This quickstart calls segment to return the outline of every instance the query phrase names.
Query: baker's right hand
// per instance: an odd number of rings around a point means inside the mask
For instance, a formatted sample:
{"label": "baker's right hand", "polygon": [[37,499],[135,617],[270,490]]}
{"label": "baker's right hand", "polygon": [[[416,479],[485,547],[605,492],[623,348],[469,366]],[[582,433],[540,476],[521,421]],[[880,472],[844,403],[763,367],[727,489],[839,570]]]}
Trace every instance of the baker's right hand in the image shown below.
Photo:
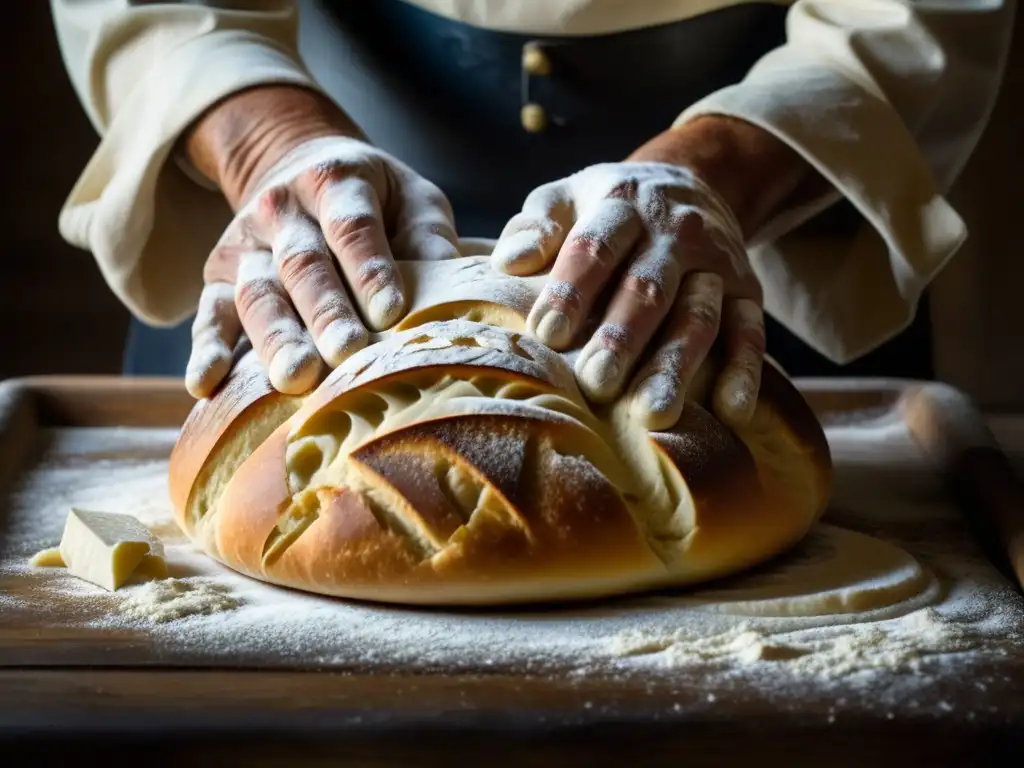
{"label": "baker's right hand", "polygon": [[330,134],[293,143],[254,178],[249,178],[236,202],[225,188],[238,213],[210,255],[204,268],[204,285],[192,331],[193,346],[186,373],[186,389],[197,398],[209,396],[231,368],[235,346],[244,330],[266,369],[273,387],[285,393],[300,394],[318,384],[324,363],[333,368],[367,344],[369,330],[384,330],[400,320],[407,308],[405,289],[394,260],[446,259],[458,256],[452,208],[439,188],[396,159],[359,139]]}

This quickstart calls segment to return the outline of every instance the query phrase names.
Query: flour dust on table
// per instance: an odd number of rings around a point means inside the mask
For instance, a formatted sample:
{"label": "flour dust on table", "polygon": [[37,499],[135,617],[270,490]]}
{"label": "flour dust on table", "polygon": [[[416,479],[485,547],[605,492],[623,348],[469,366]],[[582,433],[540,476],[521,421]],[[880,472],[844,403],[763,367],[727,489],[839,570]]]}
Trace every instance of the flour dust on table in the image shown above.
{"label": "flour dust on table", "polygon": [[[42,459],[15,487],[0,548],[0,628],[19,626],[42,638],[51,631],[95,647],[89,663],[302,668],[540,673],[557,669],[581,679],[594,675],[700,674],[707,684],[758,686],[774,696],[824,684],[889,690],[901,696],[995,659],[1016,658],[1024,665],[1024,613],[1019,596],[978,550],[932,476],[914,464],[915,448],[901,427],[871,425],[829,430],[837,476],[834,506],[805,542],[760,569],[692,591],[667,592],[578,606],[488,611],[417,610],[328,599],[276,587],[238,575],[201,554],[175,527],[166,488],[167,456],[177,434],[172,430],[122,429],[69,429],[46,432]],[[162,540],[171,580],[129,585],[112,594],[59,570],[32,568],[27,561],[38,551],[56,543],[71,505],[134,515]],[[890,468],[866,484],[863,477],[880,445],[886,445]],[[13,664],[59,652],[59,643],[22,649]],[[113,651],[113,639],[131,638]],[[887,674],[881,689],[874,675]]]}

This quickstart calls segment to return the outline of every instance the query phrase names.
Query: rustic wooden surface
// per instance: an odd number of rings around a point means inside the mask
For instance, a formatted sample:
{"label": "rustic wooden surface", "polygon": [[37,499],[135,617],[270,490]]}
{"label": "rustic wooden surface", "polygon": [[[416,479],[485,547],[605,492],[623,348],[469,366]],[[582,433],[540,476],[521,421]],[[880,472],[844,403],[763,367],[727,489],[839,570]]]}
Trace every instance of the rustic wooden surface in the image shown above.
{"label": "rustic wooden surface", "polygon": [[[488,763],[504,765],[613,764],[640,759],[650,764],[718,765],[723,758],[785,759],[789,765],[920,764],[982,764],[1024,758],[1024,668],[994,666],[977,672],[994,681],[983,690],[968,680],[937,685],[933,696],[956,704],[951,712],[902,712],[895,721],[871,706],[870,692],[842,704],[825,691],[782,706],[766,696],[739,690],[720,691],[712,708],[700,677],[674,674],[671,680],[593,677],[572,679],[490,674],[430,675],[349,673],[257,669],[205,670],[132,665],[133,637],[117,633],[92,638],[84,655],[75,634],[46,633],[35,662],[13,667],[0,656],[0,738],[41,748],[54,763],[87,748],[94,757],[127,743],[159,743],[159,753],[146,753],[149,764],[324,765],[341,755],[362,765],[449,764],[486,749]],[[178,381],[41,378],[0,385],[0,468],[0,503],[17,467],[31,461],[32,434],[41,426],[177,426],[192,404]],[[847,419],[849,412],[891,411],[905,394],[904,382],[804,382],[804,391],[825,422]],[[1024,449],[1024,417],[997,419],[992,431]],[[105,666],[94,667],[96,640],[105,648]],[[13,630],[0,620],[0,638]]]}
{"label": "rustic wooden surface", "polygon": [[[613,765],[720,766],[748,759],[762,765],[817,766],[1019,765],[1024,750],[1014,724],[925,717],[890,721],[867,712],[825,719],[826,702],[814,702],[803,715],[734,705],[710,708],[698,683],[683,693],[669,693],[647,683],[623,683],[610,690],[605,681],[583,681],[571,687],[554,680],[500,677],[389,677],[319,673],[19,670],[0,672],[0,690],[20,704],[5,716],[7,728],[21,728],[20,742],[38,748],[39,757],[57,760],[85,749],[97,764],[105,753],[120,758],[150,742],[159,747],[145,750],[146,766],[334,765],[340,756],[349,764],[383,766],[437,765],[538,766]],[[54,739],[57,722],[67,735]],[[666,700],[680,704],[666,709]]]}

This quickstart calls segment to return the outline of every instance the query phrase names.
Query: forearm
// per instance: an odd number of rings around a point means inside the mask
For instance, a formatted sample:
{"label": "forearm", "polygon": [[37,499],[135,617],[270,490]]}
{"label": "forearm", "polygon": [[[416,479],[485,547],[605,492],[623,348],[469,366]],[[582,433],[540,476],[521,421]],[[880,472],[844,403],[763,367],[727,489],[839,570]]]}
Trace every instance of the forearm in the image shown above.
{"label": "forearm", "polygon": [[774,136],[754,125],[733,117],[705,115],[659,134],[633,152],[628,160],[664,162],[689,168],[722,197],[737,217],[746,238],[750,238],[782,208],[824,193],[829,185],[797,152]]}
{"label": "forearm", "polygon": [[310,89],[292,86],[260,86],[234,94],[215,105],[196,121],[183,136],[183,146],[188,158],[195,168],[220,187],[235,210],[249,195],[254,184],[287,152],[306,141],[326,136],[345,136],[363,138],[359,129],[343,111],[326,97]]}

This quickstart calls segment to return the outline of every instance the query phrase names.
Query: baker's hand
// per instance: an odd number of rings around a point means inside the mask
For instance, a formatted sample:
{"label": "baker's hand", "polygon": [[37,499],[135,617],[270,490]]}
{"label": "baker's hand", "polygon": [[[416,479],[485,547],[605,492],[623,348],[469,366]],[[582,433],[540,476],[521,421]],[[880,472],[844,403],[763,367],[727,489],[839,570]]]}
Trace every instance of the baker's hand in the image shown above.
{"label": "baker's hand", "polygon": [[[717,338],[721,347],[723,367],[713,390],[713,408],[721,420],[737,426],[752,417],[759,388],[765,341],[761,289],[746,254],[745,243],[785,207],[815,200],[828,191],[828,182],[788,145],[756,125],[728,116],[702,115],[664,132],[634,151],[625,162],[593,166],[563,180],[537,188],[506,227],[492,255],[496,268],[514,274],[536,273],[554,262],[548,285],[529,314],[529,329],[547,344],[559,350],[585,340],[576,365],[576,376],[587,397],[602,403],[621,394],[637,366],[630,388],[637,416],[651,429],[667,429],[679,420],[687,387]],[[590,338],[574,338],[594,321],[599,323]]]}
{"label": "baker's hand", "polygon": [[715,390],[715,410],[733,421],[748,420],[758,393],[764,345],[764,330],[760,286],[746,256],[743,233],[728,205],[690,169],[660,162],[626,162],[595,165],[560,181],[542,186],[528,196],[521,211],[506,226],[491,258],[498,269],[513,274],[537,273],[554,261],[549,281],[528,317],[529,328],[541,341],[556,349],[566,349],[592,311],[602,318],[577,358],[576,375],[583,392],[593,401],[605,402],[618,397],[646,347],[654,341],[652,352],[635,377],[635,395],[640,414],[650,428],[667,428],[679,419],[687,386],[720,333],[725,347],[724,367]]}
{"label": "baker's hand", "polygon": [[318,383],[324,362],[333,368],[367,344],[368,329],[383,330],[397,322],[407,311],[405,289],[394,259],[443,259],[458,256],[452,210],[442,191],[398,160],[359,139],[329,134],[290,144],[268,168],[248,177],[239,196],[236,216],[208,258],[204,271],[205,282],[192,332],[193,347],[186,375],[186,387],[196,397],[208,396],[231,369],[233,349],[244,329],[276,389],[289,393],[303,393]]}

